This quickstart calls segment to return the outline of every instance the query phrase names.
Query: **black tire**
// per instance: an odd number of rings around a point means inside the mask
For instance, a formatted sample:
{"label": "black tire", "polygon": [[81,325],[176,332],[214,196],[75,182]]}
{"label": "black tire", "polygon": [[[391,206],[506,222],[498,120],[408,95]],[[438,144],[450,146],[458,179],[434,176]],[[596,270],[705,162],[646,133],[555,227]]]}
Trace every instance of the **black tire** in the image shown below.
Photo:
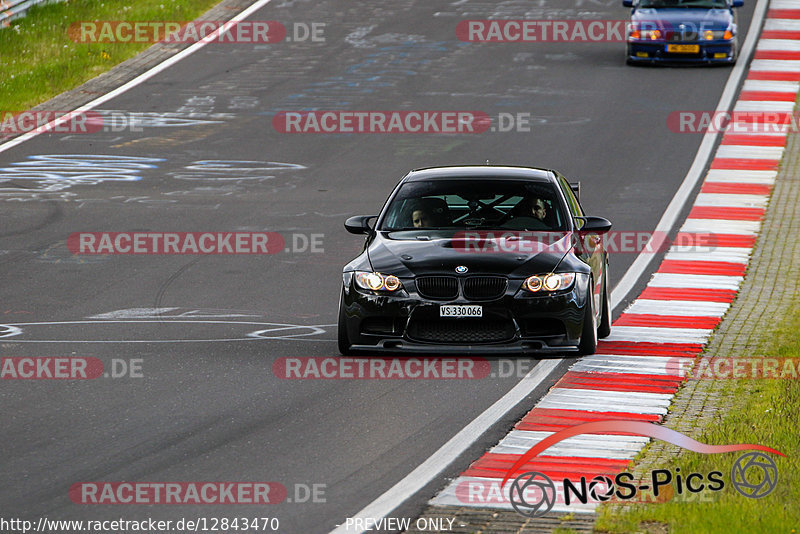
{"label": "black tire", "polygon": [[344,291],[342,291],[339,303],[338,328],[337,330],[338,334],[338,349],[341,354],[345,356],[351,355],[353,354],[352,347],[346,327],[346,317],[344,309]]}
{"label": "black tire", "polygon": [[592,290],[593,286],[591,279],[588,286],[587,303],[585,309],[584,319],[581,337],[579,345],[579,353],[582,355],[590,355],[596,353],[598,339],[597,334],[597,330],[595,326],[593,304],[593,294]]}
{"label": "black tire", "polygon": [[611,332],[610,298],[608,291],[607,277],[608,277],[607,265],[604,280],[602,306],[602,312],[597,333],[597,338],[602,339],[608,337]]}

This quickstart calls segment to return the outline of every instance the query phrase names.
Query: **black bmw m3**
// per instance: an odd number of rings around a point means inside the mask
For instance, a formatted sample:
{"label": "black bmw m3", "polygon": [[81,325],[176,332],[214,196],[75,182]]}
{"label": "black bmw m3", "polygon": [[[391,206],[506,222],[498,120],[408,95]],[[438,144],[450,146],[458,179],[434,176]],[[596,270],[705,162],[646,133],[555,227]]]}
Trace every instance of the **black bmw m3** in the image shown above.
{"label": "black bmw m3", "polygon": [[411,171],[395,186],[379,216],[353,216],[344,223],[348,232],[367,235],[364,251],[343,268],[343,287],[339,305],[338,340],[340,352],[499,353],[595,353],[598,339],[610,334],[608,260],[601,235],[612,228],[609,220],[585,215],[577,197],[578,188],[554,170],[488,165],[428,168]]}

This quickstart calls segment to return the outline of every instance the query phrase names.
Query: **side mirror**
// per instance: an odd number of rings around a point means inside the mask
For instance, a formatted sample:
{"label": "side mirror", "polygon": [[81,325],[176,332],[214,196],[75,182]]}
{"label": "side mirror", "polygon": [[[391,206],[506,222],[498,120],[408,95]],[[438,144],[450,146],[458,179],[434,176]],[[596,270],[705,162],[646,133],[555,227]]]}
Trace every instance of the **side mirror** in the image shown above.
{"label": "side mirror", "polygon": [[[622,0],[623,7],[633,7],[633,0]],[[740,0],[733,0],[736,1],[742,1]]]}
{"label": "side mirror", "polygon": [[744,6],[744,1],[742,0],[733,0],[732,5],[733,8],[742,7]]}
{"label": "side mirror", "polygon": [[378,217],[373,215],[371,216],[356,216],[348,218],[343,225],[347,231],[354,234],[370,234],[374,231],[369,225],[369,220]]}
{"label": "side mirror", "polygon": [[611,230],[612,224],[609,220],[601,217],[588,216],[586,217],[579,217],[585,222],[577,231],[584,232],[605,233]]}

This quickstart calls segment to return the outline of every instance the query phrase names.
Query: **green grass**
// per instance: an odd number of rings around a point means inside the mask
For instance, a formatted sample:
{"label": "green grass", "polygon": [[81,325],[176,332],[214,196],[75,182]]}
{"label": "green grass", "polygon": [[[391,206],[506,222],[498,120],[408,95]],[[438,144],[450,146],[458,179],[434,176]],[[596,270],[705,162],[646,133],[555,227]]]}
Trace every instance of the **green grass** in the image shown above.
{"label": "green grass", "polygon": [[[699,441],[711,444],[754,443],[768,446],[783,452],[786,456],[769,455],[777,464],[779,480],[773,493],[759,499],[746,498],[735,491],[730,485],[730,472],[734,461],[741,453],[705,455],[683,451],[671,464],[658,467],[673,471],[680,466],[681,473],[722,471],[725,487],[721,492],[702,492],[692,499],[679,495],[664,503],[602,507],[595,529],[605,532],[644,532],[697,533],[713,532],[792,533],[800,531],[800,379],[762,380],[745,381],[730,380],[731,385],[743,393],[737,405],[731,407],[722,423],[708,429]],[[776,329],[774,341],[763,356],[777,358],[800,358],[800,299],[796,298],[787,316]]]}
{"label": "green grass", "polygon": [[23,111],[75,87],[137,54],[148,47],[151,43],[75,43],[68,34],[70,24],[82,21],[184,21],[193,20],[218,3],[219,0],[68,0],[62,3],[33,7],[24,18],[14,21],[11,27],[0,29],[0,112]]}

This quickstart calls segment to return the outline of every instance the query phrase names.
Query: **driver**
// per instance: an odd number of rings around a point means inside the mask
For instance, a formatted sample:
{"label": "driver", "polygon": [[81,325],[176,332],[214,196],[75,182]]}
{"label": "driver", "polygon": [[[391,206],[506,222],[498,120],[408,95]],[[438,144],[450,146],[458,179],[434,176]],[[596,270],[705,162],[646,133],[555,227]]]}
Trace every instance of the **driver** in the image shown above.
{"label": "driver", "polygon": [[414,228],[423,228],[427,227],[432,226],[431,221],[431,215],[424,209],[420,207],[419,209],[415,209],[412,213],[412,223]]}

